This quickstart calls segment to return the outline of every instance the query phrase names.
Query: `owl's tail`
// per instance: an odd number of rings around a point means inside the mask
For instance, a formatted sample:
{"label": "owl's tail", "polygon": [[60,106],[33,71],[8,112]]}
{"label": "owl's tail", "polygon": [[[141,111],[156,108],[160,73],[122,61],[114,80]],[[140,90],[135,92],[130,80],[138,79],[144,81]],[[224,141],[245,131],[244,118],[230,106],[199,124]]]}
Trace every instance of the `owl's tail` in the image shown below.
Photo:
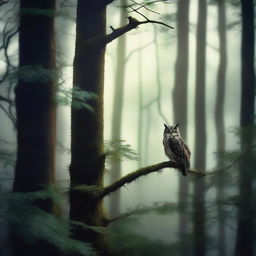
{"label": "owl's tail", "polygon": [[180,169],[182,173],[183,176],[187,176],[188,172],[188,168],[184,167],[185,168]]}

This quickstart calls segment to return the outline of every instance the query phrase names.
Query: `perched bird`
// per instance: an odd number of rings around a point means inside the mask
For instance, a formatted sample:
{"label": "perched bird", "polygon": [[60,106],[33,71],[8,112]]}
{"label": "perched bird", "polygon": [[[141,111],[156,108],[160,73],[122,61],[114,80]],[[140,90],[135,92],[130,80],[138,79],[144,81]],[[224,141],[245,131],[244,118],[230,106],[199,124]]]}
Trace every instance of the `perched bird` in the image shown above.
{"label": "perched bird", "polygon": [[190,157],[191,153],[188,147],[185,143],[180,135],[179,129],[178,127],[179,123],[178,123],[174,126],[169,126],[165,124],[164,125],[165,127],[163,137],[163,143],[166,156],[171,160],[175,160],[177,163],[181,165],[181,169],[180,169],[183,175],[186,176],[188,172],[190,165]]}

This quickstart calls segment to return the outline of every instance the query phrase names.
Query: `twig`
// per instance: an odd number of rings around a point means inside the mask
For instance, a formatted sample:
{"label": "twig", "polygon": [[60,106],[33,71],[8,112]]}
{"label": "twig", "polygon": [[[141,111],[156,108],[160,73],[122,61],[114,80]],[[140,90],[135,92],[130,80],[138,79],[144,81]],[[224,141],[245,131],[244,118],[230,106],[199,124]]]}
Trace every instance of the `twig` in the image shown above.
{"label": "twig", "polygon": [[1,95],[0,96],[0,101],[4,101],[10,104],[13,104],[13,101],[12,100],[5,97]]}
{"label": "twig", "polygon": [[154,43],[153,40],[152,42],[148,42],[150,43],[143,45],[145,46],[138,47],[140,48],[135,49],[129,53],[126,57],[125,62],[127,62],[133,54],[137,52],[138,51],[140,51],[146,48]]}
{"label": "twig", "polygon": [[16,121],[10,113],[1,105],[0,104],[0,109],[4,110],[3,111],[11,121],[15,127],[16,125]]}
{"label": "twig", "polygon": [[215,174],[226,171],[231,168],[239,162],[243,157],[248,156],[246,155],[250,152],[252,152],[256,149],[256,145],[251,148],[243,152],[233,161],[228,165],[225,167],[220,169],[216,169],[212,171],[207,173],[208,174],[213,175],[211,174]]}
{"label": "twig", "polygon": [[141,4],[133,0],[132,1],[134,4],[140,6],[136,8],[132,8],[132,6],[128,6],[134,10],[132,11],[137,11],[141,9],[142,8],[143,8],[149,11],[149,12],[153,12],[152,13],[160,15],[160,13],[153,10],[149,8],[147,4]]}

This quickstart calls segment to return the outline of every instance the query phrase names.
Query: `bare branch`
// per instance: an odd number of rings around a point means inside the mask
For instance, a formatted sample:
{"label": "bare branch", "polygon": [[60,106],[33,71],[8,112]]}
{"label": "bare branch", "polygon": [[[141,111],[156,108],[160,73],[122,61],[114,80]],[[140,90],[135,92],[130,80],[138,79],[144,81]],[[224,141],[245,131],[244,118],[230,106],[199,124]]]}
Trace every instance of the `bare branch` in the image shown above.
{"label": "bare branch", "polygon": [[208,174],[216,174],[227,171],[228,170],[233,167],[238,163],[244,158],[248,156],[248,153],[253,152],[256,150],[256,145],[254,145],[254,146],[243,152],[239,155],[238,156],[237,158],[228,165],[222,168],[213,170],[207,173]]}
{"label": "bare branch", "polygon": [[0,101],[4,101],[10,104],[13,104],[13,101],[12,100],[5,97],[1,95],[0,96]]}
{"label": "bare branch", "polygon": [[16,121],[14,117],[0,104],[0,109],[2,109],[2,110],[11,121],[13,124],[15,128],[16,126]]}
{"label": "bare branch", "polygon": [[[134,181],[140,177],[148,174],[154,172],[156,172],[165,168],[171,168],[178,169],[182,167],[177,163],[173,161],[165,161],[167,162],[162,162],[157,164],[145,167],[137,170],[123,177],[112,184],[104,188],[98,193],[97,198],[101,199],[120,188],[127,184],[128,184]],[[199,170],[190,170],[188,171],[195,174],[204,175],[205,175],[205,173]]]}
{"label": "bare branch", "polygon": [[130,52],[126,57],[125,62],[129,62],[128,61],[133,54],[146,48],[154,43],[153,40],[151,43],[150,41],[147,45],[146,43],[145,45],[133,50],[133,51]]}
{"label": "bare branch", "polygon": [[142,206],[140,205],[133,209],[119,215],[113,218],[105,220],[106,226],[113,222],[130,217],[130,216],[143,215],[147,214],[151,212],[157,212],[155,213],[161,212],[162,209],[165,209],[165,213],[167,213],[166,209],[167,210],[170,210],[167,212],[173,212],[177,211],[177,203],[163,202],[157,202],[155,203],[154,203],[150,206]]}
{"label": "bare branch", "polygon": [[169,28],[174,29],[173,27],[168,25],[168,24],[158,21],[148,19],[144,21],[139,21],[136,19],[132,17],[128,17],[128,21],[130,21],[125,26],[115,29],[110,34],[106,35],[103,39],[103,44],[107,44],[114,40],[115,39],[132,30],[143,24],[147,24],[149,23],[153,24],[157,24],[165,26]]}
{"label": "bare branch", "polygon": [[3,5],[8,3],[8,0],[4,1],[5,0],[0,0],[0,7]]}
{"label": "bare branch", "polygon": [[0,46],[0,50],[2,50],[3,48],[4,54],[4,55],[6,63],[6,69],[0,80],[0,83],[2,83],[6,78],[9,74],[10,72],[10,68],[12,68],[13,67],[10,60],[10,56],[8,54],[8,50],[10,43],[11,39],[18,33],[18,28],[13,29],[15,30],[11,30],[4,33],[3,41],[3,45]]}

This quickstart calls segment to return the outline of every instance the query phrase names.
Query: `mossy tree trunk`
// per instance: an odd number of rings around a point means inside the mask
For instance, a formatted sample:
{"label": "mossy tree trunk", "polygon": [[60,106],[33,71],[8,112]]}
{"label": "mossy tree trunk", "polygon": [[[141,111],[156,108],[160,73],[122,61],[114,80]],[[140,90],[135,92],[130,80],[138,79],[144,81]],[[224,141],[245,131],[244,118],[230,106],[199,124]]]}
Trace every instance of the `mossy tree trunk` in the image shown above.
{"label": "mossy tree trunk", "polygon": [[[104,216],[101,200],[97,201],[81,192],[73,189],[77,184],[96,185],[100,187],[103,185],[103,177],[105,156],[103,150],[103,104],[104,64],[105,44],[101,44],[97,39],[106,36],[106,3],[100,0],[88,1],[78,0],[77,6],[76,43],[75,49],[73,86],[94,94],[98,97],[88,102],[93,109],[93,113],[90,109],[76,109],[72,108],[71,121],[72,119],[71,136],[71,154],[70,177],[71,181],[70,202],[70,220],[80,221],[93,226],[103,226],[103,220]],[[91,242],[95,248],[104,251],[104,242],[101,235],[94,232],[77,227],[74,231],[74,238],[84,241]]]}
{"label": "mossy tree trunk", "polygon": [[[188,76],[189,54],[189,10],[190,0],[180,0],[177,4],[177,54],[175,68],[175,82],[173,94],[174,123],[180,122],[181,134],[185,141],[187,136],[187,106]],[[188,255],[188,246],[187,239],[186,235],[188,235],[188,217],[186,213],[187,206],[188,200],[188,180],[181,176],[179,178],[179,196],[178,200],[179,208],[179,237],[184,245],[180,255]]]}
{"label": "mossy tree trunk", "polygon": [[[207,17],[207,4],[206,0],[198,0],[198,13],[196,53],[196,77],[195,122],[195,147],[194,151],[195,157],[195,167],[199,169],[205,170],[206,164],[206,134],[205,93],[206,67],[206,39]],[[193,256],[206,256],[206,230],[205,223],[206,219],[205,204],[205,182],[203,178],[195,180],[194,184],[193,201]]]}
{"label": "mossy tree trunk", "polygon": [[[20,7],[19,44],[19,69],[18,82],[15,90],[16,98],[15,98],[17,118],[17,160],[15,170],[15,175],[13,189],[14,192],[31,192],[43,189],[53,181],[54,177],[55,155],[56,119],[56,111],[54,98],[55,88],[55,56],[54,33],[54,20],[55,0],[40,0],[36,1],[20,0]],[[32,246],[25,243],[21,237],[19,237],[13,240],[14,255],[20,255],[21,251],[25,255],[43,254],[45,250],[40,251]],[[47,211],[52,211],[52,203],[48,200],[37,200],[36,205]],[[38,9],[43,10],[41,14]]]}
{"label": "mossy tree trunk", "polygon": [[235,253],[236,256],[254,256],[255,232],[254,228],[255,224],[254,220],[255,216],[254,195],[253,186],[255,179],[255,156],[250,150],[253,146],[253,141],[255,138],[253,126],[255,123],[255,73],[254,69],[255,51],[254,42],[255,44],[254,19],[254,0],[241,0],[242,16],[242,33],[241,56],[242,61],[241,66],[241,101],[240,124],[242,129],[241,136],[241,153],[248,151],[247,156],[240,162],[239,179],[239,199],[238,206],[237,235]]}

